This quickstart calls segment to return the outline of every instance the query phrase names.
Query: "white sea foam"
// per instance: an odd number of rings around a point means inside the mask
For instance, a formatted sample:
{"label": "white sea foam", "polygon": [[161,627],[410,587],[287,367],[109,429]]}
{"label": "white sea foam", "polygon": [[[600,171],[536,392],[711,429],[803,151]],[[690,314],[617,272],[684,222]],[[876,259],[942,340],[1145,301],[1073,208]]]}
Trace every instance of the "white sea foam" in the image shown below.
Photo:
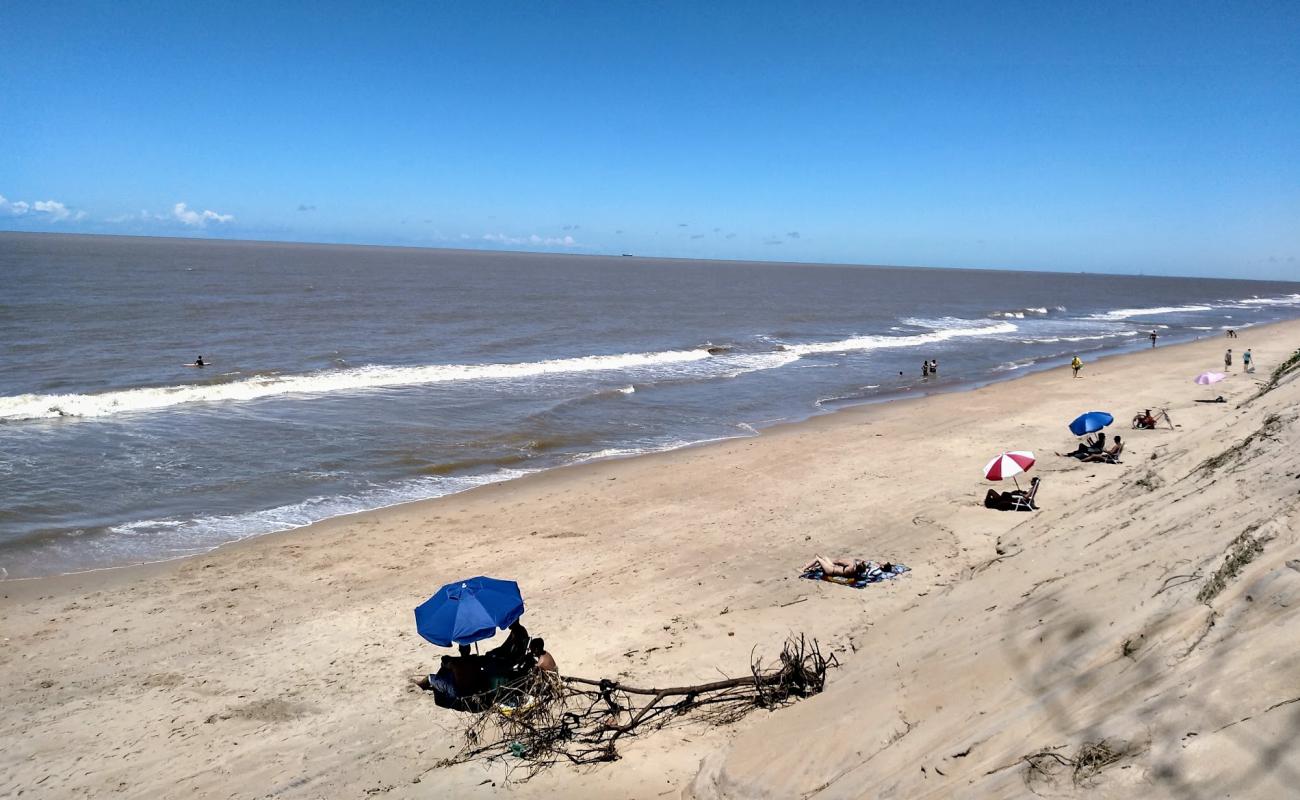
{"label": "white sea foam", "polygon": [[1002,372],[1013,371],[1032,366],[1037,363],[1037,359],[1023,359],[1025,360],[1003,362],[993,369],[996,372]]}
{"label": "white sea foam", "polygon": [[617,391],[621,394],[625,395],[635,393],[636,390],[634,385],[628,385],[628,386],[620,388]]}
{"label": "white sea foam", "polygon": [[119,524],[108,529],[109,540],[98,544],[100,550],[114,550],[129,560],[136,551],[154,556],[177,557],[207,551],[222,544],[258,535],[302,527],[328,518],[456,493],[488,484],[508,481],[540,470],[502,469],[485,475],[424,477],[406,480],[354,494],[315,497],[296,503],[240,514],[206,516],[188,519],[150,519]]}
{"label": "white sea foam", "polygon": [[1076,342],[1100,340],[1138,335],[1140,332],[1136,330],[1121,330],[1102,334],[1090,335],[1047,337],[1020,340],[1021,343],[1028,344],[1056,343],[1061,342]]}
{"label": "white sea foam", "polygon": [[149,387],[96,394],[26,395],[0,397],[0,420],[11,421],[69,417],[102,417],[125,413],[154,411],[194,403],[239,402],[293,395],[306,396],[462,381],[519,379],[545,375],[621,370],[626,371],[683,368],[704,378],[729,378],[755,371],[782,367],[808,355],[909,347],[940,342],[960,337],[1012,333],[1018,328],[1012,323],[944,318],[903,320],[909,326],[934,328],[931,332],[907,336],[864,335],[835,341],[787,345],[777,351],[712,355],[703,349],[588,356],[535,362],[464,365],[392,366],[367,366],[288,376],[261,376],[224,383]]}
{"label": "white sea foam", "polygon": [[152,411],[189,403],[247,401],[286,395],[313,395],[459,381],[515,379],[551,374],[640,369],[699,361],[711,358],[706,349],[591,356],[520,363],[412,366],[408,367],[370,366],[287,376],[262,376],[219,384],[195,384],[142,388],[94,394],[40,395],[32,394],[0,397],[0,421],[63,417],[99,417],[130,412]]}
{"label": "white sea foam", "polygon": [[1136,308],[1119,309],[1092,315],[1087,318],[1092,319],[1113,321],[1154,315],[1174,313],[1188,313],[1229,309],[1258,309],[1262,307],[1276,306],[1289,307],[1300,306],[1300,293],[1273,297],[1254,297],[1241,299],[1225,300],[1210,305],[1200,304],[1166,307]]}
{"label": "white sea foam", "polygon": [[[1035,307],[1013,310],[992,312],[989,316],[993,318],[1023,319],[1027,316],[1046,316],[1050,311],[1045,307]],[[1060,306],[1056,310],[1064,310]]]}
{"label": "white sea foam", "polygon": [[1176,313],[1185,313],[1214,310],[1212,306],[1204,305],[1183,305],[1185,306],[1118,309],[1091,315],[1087,318],[1098,320],[1124,320],[1136,317]]}
{"label": "white sea foam", "polygon": [[1259,305],[1276,305],[1291,306],[1300,305],[1300,294],[1292,294],[1279,297],[1265,298],[1256,297],[1234,301],[1237,303],[1250,306]]}
{"label": "white sea foam", "polygon": [[718,437],[695,441],[681,439],[661,444],[649,445],[642,447],[613,447],[574,456],[570,462],[575,464],[598,460],[630,457],[655,453],[662,453],[686,447],[735,437]]}
{"label": "white sea foam", "polygon": [[985,321],[942,318],[937,320],[916,319],[903,321],[912,326],[937,328],[928,333],[906,336],[865,335],[831,342],[821,342],[787,346],[787,351],[800,356],[818,354],[911,347],[926,344],[933,344],[961,337],[994,335],[1012,333],[1019,329],[1015,324],[1008,322],[989,323]]}

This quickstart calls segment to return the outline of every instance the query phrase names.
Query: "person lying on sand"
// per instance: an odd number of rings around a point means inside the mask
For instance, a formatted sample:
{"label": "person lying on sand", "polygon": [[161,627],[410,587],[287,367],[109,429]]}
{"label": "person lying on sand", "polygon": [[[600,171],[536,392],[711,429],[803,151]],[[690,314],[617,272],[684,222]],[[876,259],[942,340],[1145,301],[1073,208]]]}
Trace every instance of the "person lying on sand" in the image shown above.
{"label": "person lying on sand", "polygon": [[824,577],[858,578],[866,574],[869,568],[869,562],[851,558],[842,558],[831,561],[817,554],[814,560],[810,562],[801,569],[804,574],[820,568]]}
{"label": "person lying on sand", "polygon": [[1119,463],[1119,458],[1123,451],[1124,445],[1120,436],[1115,436],[1113,447],[1102,453],[1092,454],[1080,459],[1086,463],[1108,463],[1112,464]]}

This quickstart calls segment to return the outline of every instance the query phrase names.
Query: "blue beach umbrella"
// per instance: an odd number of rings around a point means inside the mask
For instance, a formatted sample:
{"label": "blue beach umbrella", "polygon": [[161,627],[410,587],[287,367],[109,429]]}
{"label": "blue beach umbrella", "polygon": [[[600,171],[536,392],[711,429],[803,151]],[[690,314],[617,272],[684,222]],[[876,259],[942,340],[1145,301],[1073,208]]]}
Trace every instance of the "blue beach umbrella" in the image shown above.
{"label": "blue beach umbrella", "polygon": [[498,628],[504,629],[520,618],[525,609],[517,582],[480,576],[445,585],[428,600],[414,610],[418,634],[427,640],[440,646],[449,647],[454,643],[467,644],[492,637]]}
{"label": "blue beach umbrella", "polygon": [[1098,411],[1091,411],[1079,416],[1069,424],[1070,431],[1077,436],[1083,436],[1100,430],[1113,422],[1113,416],[1109,413]]}

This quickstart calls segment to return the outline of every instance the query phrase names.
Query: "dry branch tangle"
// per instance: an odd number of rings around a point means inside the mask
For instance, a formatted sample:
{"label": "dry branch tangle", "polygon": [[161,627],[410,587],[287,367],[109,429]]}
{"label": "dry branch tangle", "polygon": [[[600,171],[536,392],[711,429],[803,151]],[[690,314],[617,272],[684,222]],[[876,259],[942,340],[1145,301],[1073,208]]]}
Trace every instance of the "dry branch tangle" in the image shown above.
{"label": "dry branch tangle", "polygon": [[619,759],[617,743],[620,738],[658,729],[698,711],[694,719],[716,725],[731,724],[757,708],[775,709],[794,700],[822,692],[829,668],[839,665],[834,656],[824,657],[817,642],[801,636],[786,640],[776,666],[767,668],[757,658],[750,664],[750,676],[660,689],[635,687],[605,679],[598,680],[536,672],[521,684],[501,689],[492,708],[474,715],[465,730],[465,744],[456,755],[437,764],[441,767],[472,761],[498,762],[505,766],[507,779],[526,780],[556,763],[591,764]]}

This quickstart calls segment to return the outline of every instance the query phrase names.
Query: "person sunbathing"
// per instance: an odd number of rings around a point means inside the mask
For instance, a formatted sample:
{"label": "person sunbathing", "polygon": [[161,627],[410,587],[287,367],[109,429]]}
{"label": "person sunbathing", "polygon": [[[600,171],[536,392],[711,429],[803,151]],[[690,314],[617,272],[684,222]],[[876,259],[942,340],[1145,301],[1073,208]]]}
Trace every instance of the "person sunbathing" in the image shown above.
{"label": "person sunbathing", "polygon": [[1101,453],[1092,454],[1082,458],[1081,460],[1086,463],[1104,463],[1115,464],[1119,463],[1119,458],[1123,451],[1124,447],[1121,437],[1115,436],[1113,447]]}
{"label": "person sunbathing", "polygon": [[869,570],[869,562],[851,558],[844,558],[829,560],[817,554],[814,560],[803,567],[802,572],[808,573],[820,568],[824,577],[830,578],[834,577],[855,578],[863,577]]}

